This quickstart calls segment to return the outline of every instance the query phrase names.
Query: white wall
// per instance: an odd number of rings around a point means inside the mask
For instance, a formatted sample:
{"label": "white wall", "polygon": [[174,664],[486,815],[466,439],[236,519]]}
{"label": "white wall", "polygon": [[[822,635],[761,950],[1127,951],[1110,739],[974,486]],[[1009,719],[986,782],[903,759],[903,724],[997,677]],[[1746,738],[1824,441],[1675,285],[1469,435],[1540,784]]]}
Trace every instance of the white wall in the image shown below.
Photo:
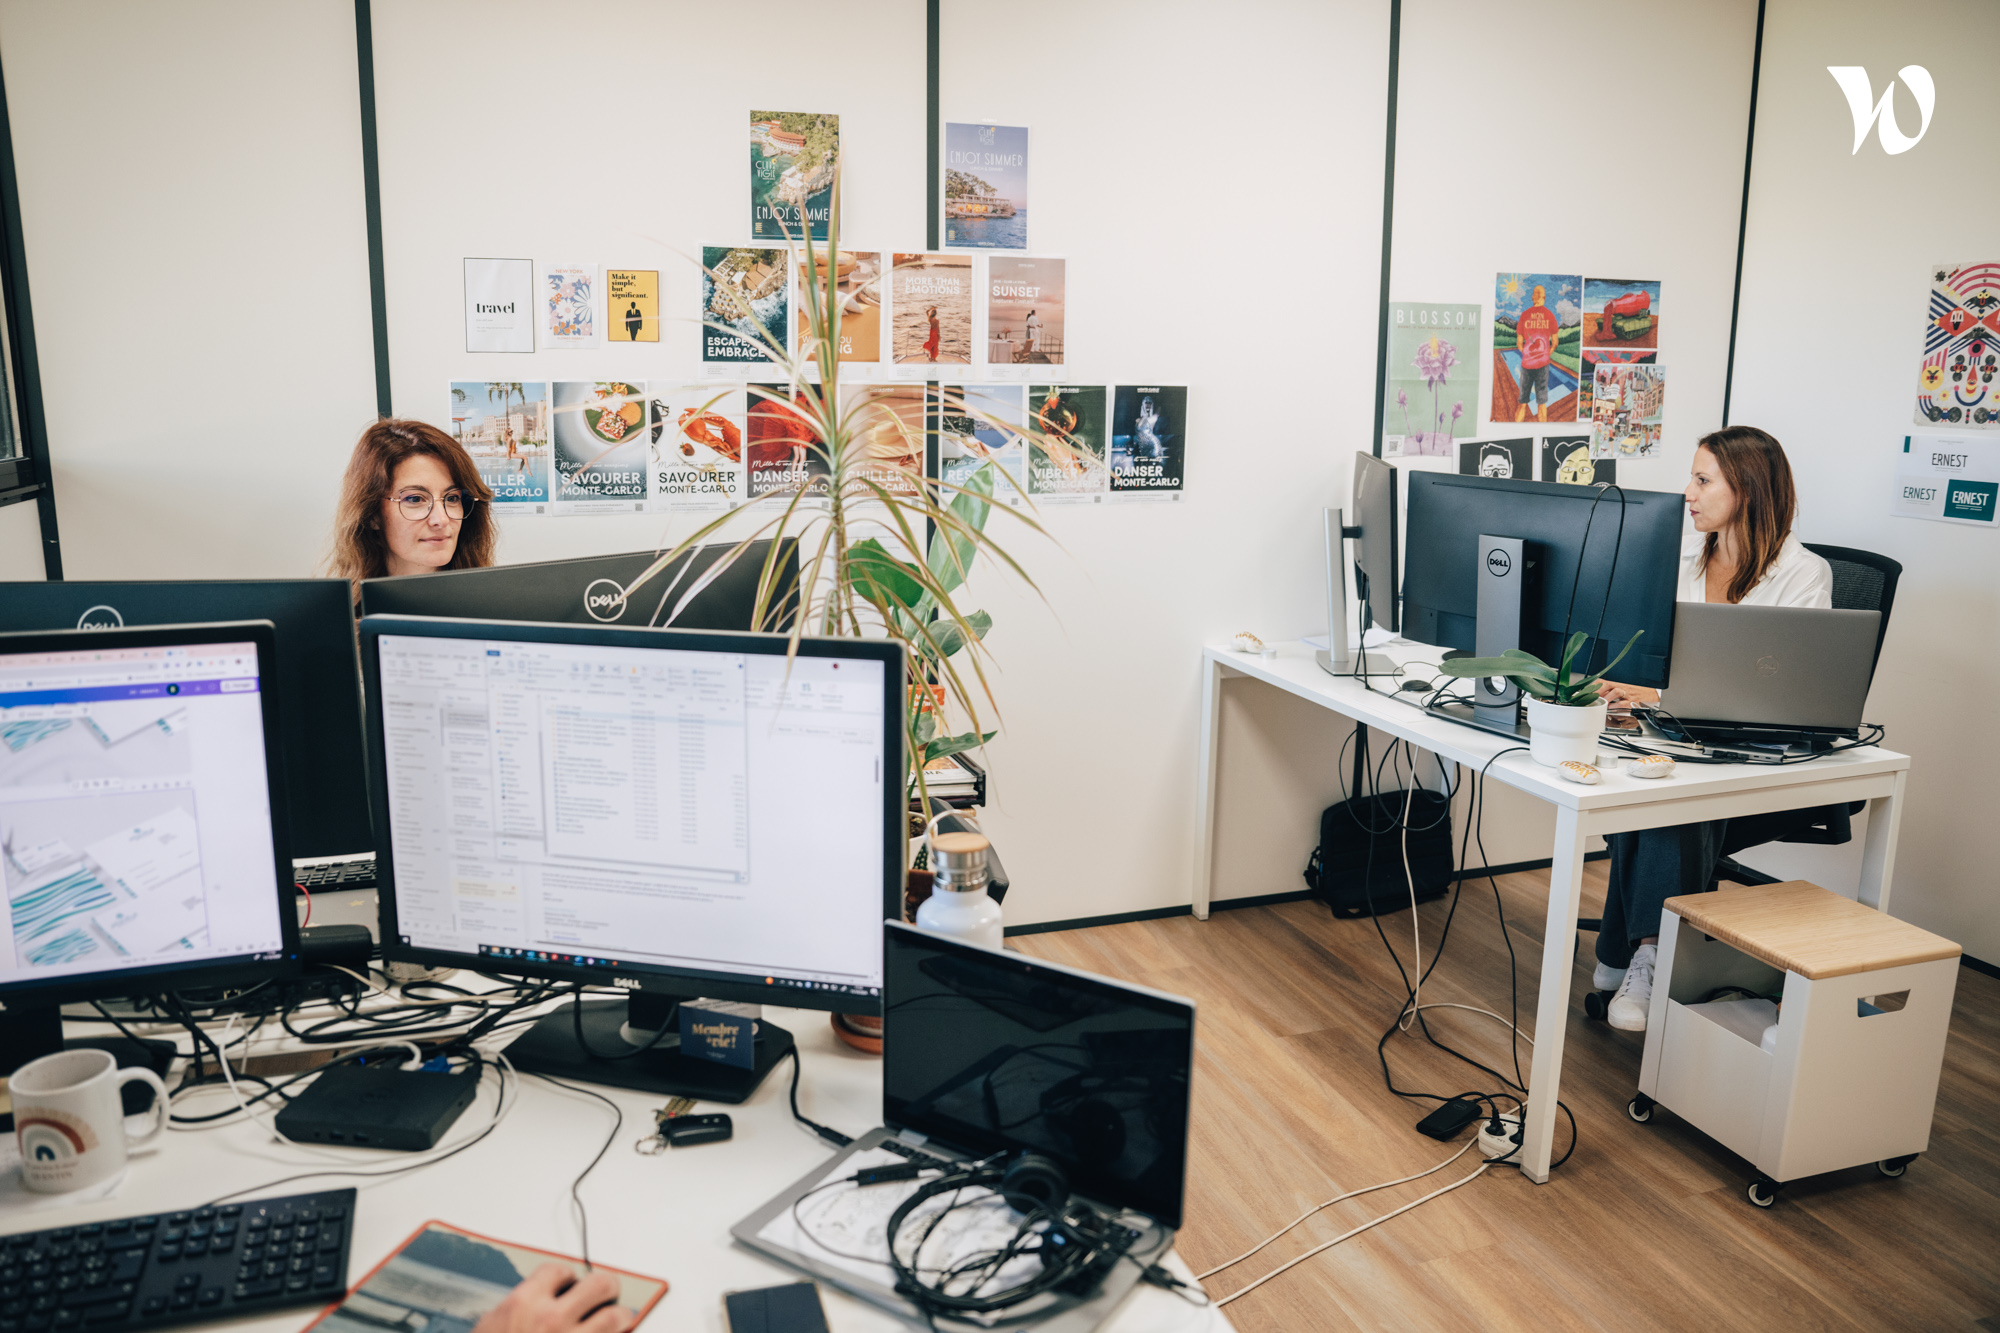
{"label": "white wall", "polygon": [[32,499],[0,508],[0,580],[43,580],[45,568],[41,546],[41,534],[36,505]]}
{"label": "white wall", "polygon": [[[1895,913],[1960,942],[1972,956],[2000,962],[2000,920],[1990,844],[1996,785],[1985,758],[1999,751],[2000,533],[1888,516],[1894,449],[1913,431],[1912,410],[1932,264],[2000,257],[2000,180],[1964,165],[1990,156],[1992,58],[2000,49],[2000,10],[1984,0],[1941,0],[1913,24],[1906,12],[1851,0],[1771,0],[1767,21],[1732,419],[1768,428],[1785,444],[1799,481],[1804,539],[1882,552],[1905,566],[1866,716],[1887,726],[1887,745],[1914,758],[1896,868]],[[1936,115],[1923,141],[1903,155],[1886,156],[1873,132],[1856,153],[1849,108],[1827,65],[1865,65],[1877,95],[1903,65],[1927,67],[1936,87]],[[1804,874],[1849,892],[1858,842],[1836,855],[1821,849],[1768,849],[1750,859],[1775,873]],[[1916,107],[1899,79],[1894,106],[1905,133],[1919,125]]]}

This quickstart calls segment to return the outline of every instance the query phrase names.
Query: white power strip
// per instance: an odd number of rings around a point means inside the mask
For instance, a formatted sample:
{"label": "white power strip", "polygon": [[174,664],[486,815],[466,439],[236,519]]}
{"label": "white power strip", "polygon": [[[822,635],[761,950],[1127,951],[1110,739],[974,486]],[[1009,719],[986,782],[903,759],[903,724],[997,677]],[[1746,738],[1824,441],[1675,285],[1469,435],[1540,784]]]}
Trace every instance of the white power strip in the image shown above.
{"label": "white power strip", "polygon": [[1483,1156],[1489,1160],[1517,1153],[1521,1147],[1521,1117],[1519,1112],[1510,1112],[1499,1115],[1503,1128],[1502,1134],[1494,1134],[1491,1130],[1491,1118],[1482,1118],[1479,1123],[1478,1147]]}

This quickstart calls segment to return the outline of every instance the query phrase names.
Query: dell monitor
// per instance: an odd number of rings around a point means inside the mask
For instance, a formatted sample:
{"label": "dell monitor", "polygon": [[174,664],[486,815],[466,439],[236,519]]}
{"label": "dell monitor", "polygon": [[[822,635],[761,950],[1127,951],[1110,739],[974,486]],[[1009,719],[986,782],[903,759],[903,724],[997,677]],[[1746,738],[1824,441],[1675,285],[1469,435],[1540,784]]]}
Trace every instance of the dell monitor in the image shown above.
{"label": "dell monitor", "polygon": [[251,985],[297,972],[299,954],[284,821],[273,816],[284,807],[273,627],[266,622],[140,629],[0,634],[0,876],[8,909],[0,919],[0,1076],[61,1046],[60,1004],[206,986]]}
{"label": "dell monitor", "polygon": [[[1346,676],[1393,675],[1400,669],[1384,657],[1363,652],[1363,641],[1371,624],[1394,633],[1398,624],[1397,468],[1369,454],[1356,452],[1349,510],[1324,509],[1325,571],[1329,633],[1328,649],[1315,655],[1319,666],[1330,674]],[[1346,601],[1347,542],[1354,542],[1352,570],[1357,599],[1364,612],[1358,622],[1350,612]]]}
{"label": "dell monitor", "polygon": [[899,915],[905,875],[904,663],[894,641],[802,638],[790,656],[786,636],[368,616],[361,626],[373,803],[378,822],[382,939],[385,959],[625,990],[624,1000],[560,1006],[507,1049],[519,1068],[700,1100],[741,1101],[790,1047],[790,1034],[763,1022],[747,1068],[680,1054],[673,1013],[678,1000],[702,998],[868,1014],[881,1010],[883,919]]}

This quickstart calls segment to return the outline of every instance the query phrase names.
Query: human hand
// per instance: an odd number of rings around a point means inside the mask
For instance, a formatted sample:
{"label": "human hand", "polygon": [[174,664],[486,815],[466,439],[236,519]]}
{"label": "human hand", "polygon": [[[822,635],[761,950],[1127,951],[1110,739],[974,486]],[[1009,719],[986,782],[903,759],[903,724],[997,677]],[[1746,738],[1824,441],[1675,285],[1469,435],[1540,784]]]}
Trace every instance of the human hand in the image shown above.
{"label": "human hand", "polygon": [[538,1267],[477,1323],[472,1333],[627,1333],[638,1322],[634,1312],[611,1303],[620,1293],[619,1281],[603,1271],[577,1275],[566,1265],[551,1263]]}
{"label": "human hand", "polygon": [[1656,704],[1660,697],[1659,691],[1652,688],[1623,684],[1606,680],[1598,682],[1599,698],[1614,707],[1629,708],[1635,704]]}

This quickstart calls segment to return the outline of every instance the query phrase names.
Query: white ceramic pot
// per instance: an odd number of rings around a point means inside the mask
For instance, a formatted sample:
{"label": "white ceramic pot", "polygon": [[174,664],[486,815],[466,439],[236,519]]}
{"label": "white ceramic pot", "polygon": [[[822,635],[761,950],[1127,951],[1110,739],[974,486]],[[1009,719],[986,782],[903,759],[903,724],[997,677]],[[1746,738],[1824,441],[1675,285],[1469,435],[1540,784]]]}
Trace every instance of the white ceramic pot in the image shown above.
{"label": "white ceramic pot", "polygon": [[1585,707],[1560,705],[1530,697],[1526,701],[1528,722],[1531,730],[1530,753],[1534,761],[1552,768],[1568,761],[1594,763],[1608,708],[1604,701]]}

